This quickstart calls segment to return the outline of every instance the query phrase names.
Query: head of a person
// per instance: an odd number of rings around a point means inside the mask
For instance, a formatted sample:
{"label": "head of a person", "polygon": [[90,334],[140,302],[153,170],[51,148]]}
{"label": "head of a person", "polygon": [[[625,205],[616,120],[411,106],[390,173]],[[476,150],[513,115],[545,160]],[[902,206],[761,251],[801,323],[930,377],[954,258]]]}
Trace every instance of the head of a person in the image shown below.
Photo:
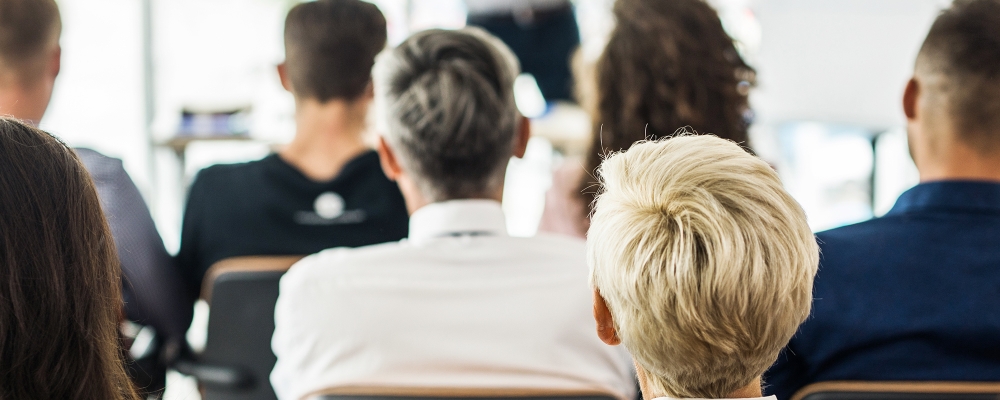
{"label": "head of a person", "polygon": [[41,118],[50,100],[55,80],[60,68],[60,55],[59,38],[62,26],[59,11],[55,0],[0,0],[0,100],[6,110],[0,108],[0,114],[10,115],[37,123]]}
{"label": "head of a person", "polygon": [[122,307],[120,269],[112,238],[90,177],[73,152],[58,139],[17,120],[0,118],[0,272],[0,357],[0,399],[136,399],[122,363],[116,331]]}
{"label": "head of a person", "polygon": [[477,28],[468,28],[459,31],[431,30],[416,33],[380,60],[376,76],[380,109],[386,114],[383,119],[388,125],[379,146],[384,168],[389,177],[397,180],[411,210],[415,210],[413,197],[422,197],[422,203],[474,198],[496,198],[502,191],[506,167],[512,155],[520,157],[524,152],[528,135],[527,121],[519,114],[514,101],[513,84],[519,72],[518,61],[511,51],[498,39]]}
{"label": "head of a person", "polygon": [[703,0],[616,0],[613,9],[616,24],[594,69],[595,96],[590,105],[593,123],[591,145],[586,157],[587,174],[580,185],[580,193],[585,204],[591,205],[594,197],[592,176],[601,162],[602,155],[627,148],[636,141],[672,135],[678,128],[687,127],[696,132],[709,132],[745,145],[747,141],[749,89],[755,82],[755,71],[743,61],[731,37],[725,31],[717,12]]}
{"label": "head of a person", "polygon": [[756,383],[810,312],[813,277],[818,269],[818,247],[802,209],[784,189],[774,169],[732,142],[712,136],[691,135],[633,144],[627,151],[611,155],[600,167],[599,175],[603,189],[598,198],[588,235],[588,252],[599,337],[609,344],[623,343],[633,356],[646,397],[668,396],[676,398],[725,398]]}
{"label": "head of a person", "polygon": [[323,103],[335,100],[350,102],[371,98],[371,75],[376,56],[385,48],[387,39],[386,20],[376,5],[360,0],[320,0],[301,3],[292,8],[287,15],[284,29],[285,61],[278,69],[283,85],[300,100],[307,99]]}
{"label": "head of a person", "polygon": [[904,95],[903,104],[908,123],[911,154],[922,175],[938,160],[959,148],[969,149],[972,157],[1000,159],[1000,0],[956,0],[949,8],[942,11],[933,24],[917,56],[914,77],[909,83]]}

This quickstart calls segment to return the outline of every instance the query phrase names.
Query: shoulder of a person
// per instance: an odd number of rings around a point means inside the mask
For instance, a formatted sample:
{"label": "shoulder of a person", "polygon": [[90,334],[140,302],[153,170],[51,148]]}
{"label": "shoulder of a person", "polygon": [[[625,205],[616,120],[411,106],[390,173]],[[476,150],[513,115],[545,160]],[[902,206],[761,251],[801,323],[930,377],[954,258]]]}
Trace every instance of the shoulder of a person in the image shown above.
{"label": "shoulder of a person", "polygon": [[829,247],[852,246],[862,246],[871,242],[871,238],[883,235],[889,232],[894,232],[900,229],[897,216],[884,216],[852,224],[827,230],[816,233],[817,240],[822,250]]}
{"label": "shoulder of a person", "polygon": [[882,268],[887,266],[884,262],[892,252],[906,251],[914,244],[905,239],[905,228],[899,224],[900,216],[887,216],[816,233],[820,253],[819,264],[814,291],[824,292],[829,290],[840,291],[841,286],[855,279],[861,274],[870,274],[872,268]]}
{"label": "shoulder of a person", "polygon": [[293,265],[285,275],[289,281],[300,281],[304,283],[321,276],[334,276],[353,273],[356,268],[368,269],[380,261],[390,260],[400,256],[404,256],[409,246],[404,242],[389,242],[355,248],[342,247],[327,249],[306,257]]}
{"label": "shoulder of a person", "polygon": [[105,155],[95,150],[87,148],[75,148],[73,149],[88,172],[94,175],[114,174],[124,172],[124,166],[120,159]]}
{"label": "shoulder of a person", "polygon": [[569,157],[560,163],[553,172],[553,181],[557,180],[575,184],[586,174],[585,160],[579,157]]}
{"label": "shoulder of a person", "polygon": [[586,248],[586,242],[584,239],[577,237],[563,234],[548,232],[539,232],[534,236],[526,239],[530,240],[530,241],[545,245],[550,244],[557,245],[561,248],[567,248],[571,249],[575,247],[580,248]]}
{"label": "shoulder of a person", "polygon": [[512,238],[522,250],[520,253],[526,256],[530,255],[534,257],[551,257],[554,259],[566,260],[572,262],[578,260],[585,260],[586,254],[586,241],[580,238],[561,234],[545,232],[539,232],[534,237],[520,238]]}
{"label": "shoulder of a person", "polygon": [[216,164],[205,167],[198,171],[193,181],[194,186],[211,182],[213,186],[235,179],[244,179],[256,173],[262,166],[267,158],[247,162],[235,163]]}
{"label": "shoulder of a person", "polygon": [[380,157],[376,151],[371,150],[357,156],[357,165],[354,173],[359,174],[363,174],[371,179],[373,179],[396,185],[396,183],[388,179],[385,175],[381,165]]}
{"label": "shoulder of a person", "polygon": [[120,162],[120,160],[115,158],[104,155],[104,154],[92,149],[80,147],[76,147],[78,148],[73,148],[74,152],[83,160],[117,161]]}

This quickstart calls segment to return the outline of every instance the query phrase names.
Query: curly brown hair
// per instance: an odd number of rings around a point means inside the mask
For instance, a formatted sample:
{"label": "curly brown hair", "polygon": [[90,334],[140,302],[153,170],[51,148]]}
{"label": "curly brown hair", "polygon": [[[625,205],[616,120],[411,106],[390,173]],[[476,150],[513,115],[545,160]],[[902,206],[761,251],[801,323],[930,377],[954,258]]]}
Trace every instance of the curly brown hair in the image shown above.
{"label": "curly brown hair", "polygon": [[586,160],[587,173],[580,183],[579,192],[588,215],[597,191],[595,173],[605,154],[626,149],[639,140],[668,136],[683,128],[697,132],[708,133],[746,145],[749,109],[747,95],[755,79],[755,72],[740,56],[731,37],[726,34],[716,11],[702,0],[618,0],[612,9],[617,22],[606,47],[596,64],[596,102],[591,110],[593,121],[592,141]]}

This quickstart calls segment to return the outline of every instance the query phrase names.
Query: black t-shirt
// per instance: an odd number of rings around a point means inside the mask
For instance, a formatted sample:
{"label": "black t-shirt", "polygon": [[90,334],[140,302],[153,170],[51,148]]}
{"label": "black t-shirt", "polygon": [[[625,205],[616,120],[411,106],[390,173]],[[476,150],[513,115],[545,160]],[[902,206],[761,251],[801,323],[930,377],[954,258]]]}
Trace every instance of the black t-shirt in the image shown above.
{"label": "black t-shirt", "polygon": [[396,184],[388,179],[381,169],[377,152],[369,151],[348,162],[337,177],[327,182],[312,181],[275,154],[253,162],[208,167],[200,172],[191,186],[183,222],[181,245],[177,258],[192,294],[199,293],[204,274],[213,263],[229,257],[257,255],[307,255],[332,247],[355,247],[399,240],[408,235],[408,216],[404,201]]}

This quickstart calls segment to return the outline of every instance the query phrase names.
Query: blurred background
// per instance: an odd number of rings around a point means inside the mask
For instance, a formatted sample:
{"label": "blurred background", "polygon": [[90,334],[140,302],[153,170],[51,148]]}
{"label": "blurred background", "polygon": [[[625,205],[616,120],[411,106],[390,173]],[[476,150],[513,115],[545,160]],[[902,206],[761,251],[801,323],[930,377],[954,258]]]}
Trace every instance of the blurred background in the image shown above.
{"label": "blurred background", "polygon": [[[214,163],[253,160],[290,139],[294,131],[292,97],[281,88],[274,68],[283,58],[282,31],[284,15],[294,0],[60,0],[65,29],[62,39],[64,58],[53,101],[42,127],[76,146],[90,147],[121,159],[145,195],[169,249],[177,249],[185,186],[199,169]],[[758,84],[751,96],[755,119],[752,131],[753,146],[779,170],[789,188],[807,210],[813,227],[820,230],[884,214],[900,192],[915,183],[916,176],[907,153],[899,99],[920,42],[936,13],[947,2],[939,0],[713,0],[726,26],[758,73]],[[563,154],[583,151],[586,147],[590,119],[574,105],[539,106],[540,96],[530,80],[518,88],[519,106],[535,119],[536,138],[528,158],[511,165],[512,179],[507,201],[514,234],[534,234],[549,171]],[[459,28],[465,24],[466,10],[462,0],[376,0],[389,22],[390,45],[402,41],[409,33],[431,27]],[[613,22],[609,11],[613,0],[576,0],[576,10],[582,37],[581,55],[584,61],[596,59]]]}
{"label": "blurred background", "polygon": [[[148,202],[169,251],[177,251],[186,186],[198,170],[211,164],[257,160],[293,137],[293,99],[281,87],[274,67],[283,59],[282,29],[286,11],[297,2],[290,0],[59,0],[64,25],[62,71],[42,127],[76,146],[89,147],[122,160]],[[823,230],[884,214],[899,194],[918,181],[908,153],[900,98],[918,48],[938,10],[947,5],[946,0],[711,0],[746,60],[757,69],[758,83],[750,95],[754,116],[751,134],[753,148],[778,170],[789,190],[805,208],[813,230]],[[553,170],[566,155],[579,155],[587,148],[590,121],[585,112],[574,104],[546,102],[531,76],[524,76],[517,84],[518,106],[533,119],[534,135],[525,158],[511,163],[504,202],[511,234],[529,236],[536,231]],[[387,18],[390,46],[400,42],[413,32],[432,27],[461,28],[468,14],[463,0],[375,0]],[[596,59],[614,22],[609,11],[614,0],[575,0],[582,42],[579,58],[584,64]],[[197,394],[176,384],[168,387],[167,398],[196,398]]]}

